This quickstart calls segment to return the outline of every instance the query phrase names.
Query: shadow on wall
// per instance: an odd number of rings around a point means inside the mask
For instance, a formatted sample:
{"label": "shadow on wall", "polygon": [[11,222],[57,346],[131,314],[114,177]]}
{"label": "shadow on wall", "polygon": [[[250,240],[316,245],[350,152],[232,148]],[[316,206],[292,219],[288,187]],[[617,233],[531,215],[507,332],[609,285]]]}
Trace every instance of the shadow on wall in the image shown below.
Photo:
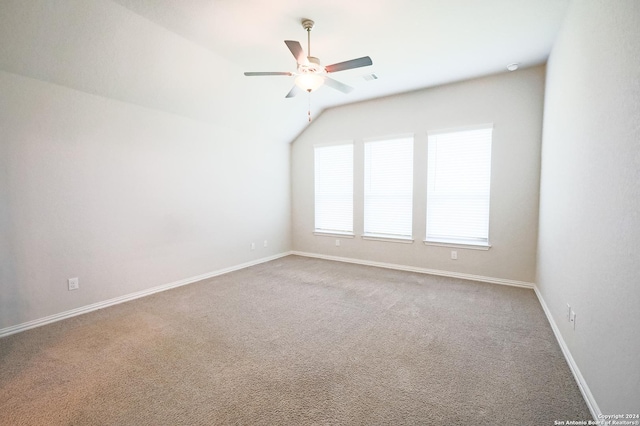
{"label": "shadow on wall", "polygon": [[10,213],[9,198],[6,192],[6,173],[0,174],[0,330],[14,324],[19,324],[27,320],[21,316],[21,312],[25,312],[22,305],[26,302],[26,298],[22,297],[17,280],[15,265],[15,254],[12,248],[14,247],[13,240],[10,230]]}
{"label": "shadow on wall", "polygon": [[24,287],[21,287],[18,278],[18,272],[16,269],[17,261],[16,241],[13,226],[15,219],[12,215],[12,206],[10,188],[10,181],[11,157],[8,153],[8,142],[0,139],[0,332],[8,327],[28,321],[27,315],[29,302]]}

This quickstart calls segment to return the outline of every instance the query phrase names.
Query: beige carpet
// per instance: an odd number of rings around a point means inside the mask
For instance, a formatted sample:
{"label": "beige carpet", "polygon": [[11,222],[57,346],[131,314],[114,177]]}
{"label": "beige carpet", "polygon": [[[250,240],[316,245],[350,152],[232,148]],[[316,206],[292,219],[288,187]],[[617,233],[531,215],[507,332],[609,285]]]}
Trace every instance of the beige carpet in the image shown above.
{"label": "beige carpet", "polygon": [[555,420],[585,420],[591,417],[533,291],[524,289],[291,256],[0,339],[0,425],[213,425],[218,424],[267,425],[344,424],[367,425],[552,425]]}

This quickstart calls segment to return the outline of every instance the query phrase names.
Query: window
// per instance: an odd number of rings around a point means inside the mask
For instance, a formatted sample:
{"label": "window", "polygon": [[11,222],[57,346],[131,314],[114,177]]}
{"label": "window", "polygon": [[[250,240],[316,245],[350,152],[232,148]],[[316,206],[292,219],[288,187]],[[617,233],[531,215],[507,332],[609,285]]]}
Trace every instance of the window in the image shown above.
{"label": "window", "polygon": [[489,246],[488,232],[489,228],[492,125],[467,130],[448,132],[428,133],[427,225],[426,242],[454,243],[481,246]]}
{"label": "window", "polygon": [[353,234],[353,144],[340,144],[342,145],[316,146],[314,150],[315,184],[315,231],[323,233]]}
{"label": "window", "polygon": [[411,239],[412,234],[413,168],[413,136],[394,139],[366,142],[364,146],[364,169],[365,173],[364,208],[364,236],[403,239]]}

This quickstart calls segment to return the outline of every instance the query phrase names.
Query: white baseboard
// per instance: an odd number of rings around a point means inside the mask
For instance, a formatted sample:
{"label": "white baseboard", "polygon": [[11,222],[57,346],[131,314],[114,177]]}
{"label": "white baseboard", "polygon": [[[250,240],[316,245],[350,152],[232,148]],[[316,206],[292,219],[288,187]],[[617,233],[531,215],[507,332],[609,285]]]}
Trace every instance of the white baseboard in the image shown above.
{"label": "white baseboard", "polygon": [[235,271],[259,264],[277,259],[292,254],[289,252],[285,252],[273,256],[262,258],[227,268],[162,285],[99,302],[27,322],[0,329],[0,338],[27,330],[86,313],[111,306],[146,296],[203,280]]}
{"label": "white baseboard", "polygon": [[397,270],[449,277],[475,281],[533,289],[535,284],[527,282],[468,274],[424,268],[402,265],[379,262],[357,259],[318,254],[296,251],[292,251],[290,254],[308,257],[365,265]]}
{"label": "white baseboard", "polygon": [[594,420],[602,420],[602,413],[596,401],[578,367],[566,343],[563,338],[557,325],[551,313],[538,288],[534,284],[534,290],[553,331],[559,345],[582,394]]}

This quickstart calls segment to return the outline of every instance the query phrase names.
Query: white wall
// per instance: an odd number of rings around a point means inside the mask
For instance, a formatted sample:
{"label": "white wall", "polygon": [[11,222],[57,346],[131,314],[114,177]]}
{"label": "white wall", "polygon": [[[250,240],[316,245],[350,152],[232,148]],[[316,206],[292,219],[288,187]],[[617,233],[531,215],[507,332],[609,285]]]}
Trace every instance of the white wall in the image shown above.
{"label": "white wall", "polygon": [[[640,225],[640,3],[636,0],[589,0],[573,2],[548,64],[543,136],[540,219],[537,280],[540,291],[573,357],[597,403],[604,414],[640,413]],[[567,302],[573,307],[577,315],[575,332],[565,318]]]}
{"label": "white wall", "polygon": [[[0,240],[0,329],[109,299],[221,269],[290,250],[289,145],[256,139],[252,134],[86,93],[49,83],[0,71]],[[80,277],[80,290],[67,291],[69,277]],[[251,241],[258,243],[254,252],[249,249]],[[266,239],[270,243],[265,249],[261,242]]]}
{"label": "white wall", "polygon": [[[537,233],[541,130],[545,71],[543,66],[483,78],[331,109],[323,113],[292,145],[292,171],[293,247],[298,251],[388,263],[510,280],[534,282]],[[472,125],[494,123],[490,233],[491,250],[485,251],[458,249],[458,260],[450,260],[451,248],[424,246],[426,205],[426,131]],[[406,244],[365,240],[359,238],[363,231],[363,138],[413,133],[415,137],[413,244]],[[335,247],[335,237],[314,236],[313,145],[344,140],[355,140],[354,225],[356,239],[341,239],[341,247]]]}
{"label": "white wall", "polygon": [[[286,120],[295,106],[281,102],[266,111],[260,103],[250,102],[252,91],[243,84],[242,67],[109,0],[8,0],[0,2],[0,330],[33,320],[290,251],[289,145],[283,135],[296,134],[304,124],[281,127],[264,125],[273,121]],[[70,292],[66,289],[68,277],[80,278],[80,290]],[[250,242],[256,242],[256,250],[250,251]]]}

